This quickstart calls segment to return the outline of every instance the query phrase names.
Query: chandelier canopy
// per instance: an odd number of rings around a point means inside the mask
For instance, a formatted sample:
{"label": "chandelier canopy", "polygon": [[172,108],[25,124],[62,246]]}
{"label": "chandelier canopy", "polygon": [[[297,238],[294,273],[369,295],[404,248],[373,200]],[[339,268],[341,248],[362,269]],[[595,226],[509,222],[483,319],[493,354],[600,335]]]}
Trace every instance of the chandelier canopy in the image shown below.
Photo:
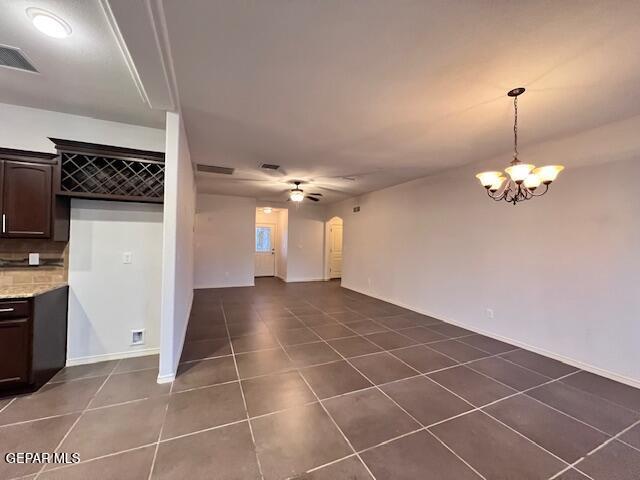
{"label": "chandelier canopy", "polygon": [[507,95],[514,98],[514,157],[509,167],[504,170],[508,176],[499,171],[489,171],[478,173],[476,177],[485,188],[489,197],[496,201],[504,200],[515,205],[519,202],[543,195],[548,191],[550,185],[565,167],[560,165],[549,165],[536,168],[535,165],[522,163],[518,158],[518,96],[525,92],[525,88],[521,87],[509,91]]}

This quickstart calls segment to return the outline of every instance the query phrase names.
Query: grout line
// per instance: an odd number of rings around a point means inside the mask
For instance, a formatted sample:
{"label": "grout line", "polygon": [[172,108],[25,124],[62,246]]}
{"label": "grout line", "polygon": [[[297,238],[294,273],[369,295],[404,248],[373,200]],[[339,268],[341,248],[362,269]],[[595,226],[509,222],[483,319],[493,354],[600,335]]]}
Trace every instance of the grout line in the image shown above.
{"label": "grout line", "polygon": [[[311,393],[315,396],[318,401],[320,406],[331,421],[342,436],[345,441],[354,453],[364,467],[371,476],[372,480],[376,480],[376,477],[359,455],[354,447],[343,431],[339,426],[335,420],[331,415],[316,393],[308,382],[306,378],[298,370],[298,374],[302,379]],[[284,348],[281,343],[280,345],[285,354],[293,364],[293,361],[289,354]],[[279,339],[276,340],[280,343]],[[328,345],[326,341],[324,343]],[[291,310],[289,310],[292,314]]]}
{"label": "grout line", "polygon": [[258,455],[257,447],[254,434],[249,415],[243,386],[241,381],[235,353],[228,326],[225,310],[223,305],[220,306],[224,320],[233,359],[234,366],[238,380],[245,413],[246,419],[250,433],[258,469],[261,479],[265,480],[259,456]]}
{"label": "grout line", "polygon": [[[634,410],[625,406],[610,400],[601,396],[588,391],[583,390],[570,384],[563,382],[561,382],[564,386],[570,389],[592,397],[598,398],[608,404],[627,411],[636,415],[640,415],[640,410]],[[562,377],[564,379],[574,375],[581,371],[576,371],[578,372],[573,372]]]}
{"label": "grout line", "polygon": [[[338,463],[347,459],[359,456],[355,453],[349,455],[318,466],[310,469],[305,472],[305,474],[312,473],[321,469]],[[285,479],[286,480],[293,480],[300,479],[300,474],[296,474]],[[365,467],[366,469],[366,464]]]}
{"label": "grout line", "polygon": [[223,358],[231,357],[233,355],[231,354],[226,354],[224,355],[210,356],[191,360],[183,361],[179,362],[179,365],[183,365],[188,364],[199,362],[205,360],[209,360]]}
{"label": "grout line", "polygon": [[[573,420],[593,429],[602,434],[607,435],[605,436],[610,437],[613,435],[604,431],[595,426],[594,426],[567,413],[530,395],[529,396],[528,389],[526,392],[522,392],[526,397],[537,402],[538,403],[565,416],[570,418]],[[539,386],[547,385],[554,382],[549,382]]]}
{"label": "grout line", "polygon": [[170,386],[169,393],[169,398],[168,398],[161,424],[157,439],[155,443],[154,453],[150,467],[148,478],[148,480],[151,480],[153,473],[161,440],[165,425],[169,407],[171,400],[171,395],[176,381],[172,381]]}
{"label": "grout line", "polygon": [[[333,464],[350,457],[357,456],[362,461],[359,455],[360,453],[380,446],[389,443],[405,436],[407,436],[422,430],[426,430],[455,455],[459,458],[466,464],[466,462],[462,459],[438,438],[436,435],[429,431],[430,428],[448,421],[474,412],[479,411],[502,424],[506,427],[514,431],[515,433],[541,448],[541,447],[521,433],[504,424],[486,412],[482,411],[483,409],[512,397],[522,394],[560,413],[599,431],[598,429],[567,414],[539,400],[534,398],[526,393],[532,390],[541,387],[545,385],[559,381],[567,377],[576,374],[582,370],[577,370],[559,378],[551,379],[547,382],[537,385],[521,391],[515,390],[513,394],[496,400],[487,404],[477,407],[473,404],[459,395],[440,384],[436,381],[428,376],[439,371],[460,367],[458,366],[465,366],[478,360],[476,359],[462,363],[458,363],[458,360],[452,359],[456,361],[456,365],[437,370],[424,373],[418,372],[417,375],[411,377],[394,380],[387,383],[364,388],[359,390],[338,395],[321,400],[317,396],[304,377],[304,375],[301,375],[307,386],[317,399],[319,403],[343,436],[354,452],[354,453],[342,458],[332,461],[327,464],[315,467],[308,471],[315,471],[329,465]],[[419,375],[438,385],[452,394],[460,398],[468,404],[475,408],[444,420],[436,422],[435,423],[416,430],[388,440],[379,444],[357,452],[355,450],[346,437],[333,418],[324,407],[323,402],[337,397],[349,395],[366,390],[375,388],[379,390],[389,398],[380,388],[388,384],[394,383],[406,380],[419,377]],[[253,437],[253,433],[251,425],[251,420],[253,419],[276,414],[287,410],[291,407],[280,410],[276,412],[272,412],[254,417],[250,417],[246,407],[246,403],[242,389],[242,381],[248,380],[252,378],[257,378],[272,375],[276,372],[245,378],[247,379],[240,379],[235,358],[237,354],[234,353],[232,348],[232,354],[223,356],[199,359],[187,362],[190,363],[216,358],[232,356],[234,357],[234,363],[236,367],[236,372],[238,376],[238,380],[234,380],[229,382],[224,382],[220,384],[201,386],[185,390],[185,392],[187,391],[211,387],[213,386],[237,382],[240,383],[243,400],[245,403],[245,410],[247,418],[239,421],[202,430],[197,432],[193,432],[180,436],[162,440],[155,442],[157,454],[158,445],[163,442],[168,441],[185,436],[193,435],[204,431],[211,430],[246,421],[248,422],[254,442],[254,450],[255,448],[255,440]],[[638,421],[607,440],[583,457],[556,474],[552,478],[556,478],[564,472],[573,468],[581,461],[588,456],[594,453],[615,440],[617,440],[626,445],[626,442],[619,440],[619,437],[640,423],[640,421]],[[115,406],[121,404],[116,404],[108,406],[89,408],[89,406],[107,381],[113,373],[113,370],[107,377],[96,393],[94,395],[84,410],[83,410],[78,418],[71,427],[56,449],[58,449],[73,429],[82,416],[86,411],[93,410]],[[340,361],[345,361],[370,381],[366,376],[351,364],[348,358],[345,357],[332,347],[327,340],[320,338],[318,342],[311,342],[300,344],[299,345],[304,345],[306,344],[323,342],[335,351],[342,359],[308,366],[311,367],[333,363]],[[539,375],[545,376],[547,378],[545,375],[527,368],[501,356],[509,352],[509,351],[496,354],[491,354],[484,358],[499,357],[519,367],[533,372]],[[390,354],[413,370],[418,371],[418,370],[412,367],[394,355],[392,350],[383,350],[383,351],[351,357],[349,358],[356,358],[385,352]],[[129,451],[147,447],[155,443],[145,445],[131,449],[113,453],[100,457],[93,458],[81,463],[90,462],[99,458],[110,456]],[[471,367],[468,367],[473,371],[490,379],[498,383],[506,385],[496,379],[475,370]],[[64,414],[21,422],[16,423],[26,423],[32,421],[43,420],[41,419],[68,415],[73,412]],[[300,317],[294,314],[292,316],[299,320],[317,336],[317,333],[312,328],[308,327]],[[295,366],[287,371],[295,371],[300,374],[303,369],[308,367],[295,367]],[[433,342],[428,343],[436,343],[450,340],[454,340],[466,337],[465,335],[464,337],[447,338]],[[387,331],[398,333],[411,339],[397,330],[392,329],[382,325]],[[274,333],[275,336],[282,350],[289,356],[286,349]],[[586,394],[592,395],[598,398],[603,398],[592,394],[583,391],[572,386],[572,388]],[[229,341],[230,345],[231,343],[230,336],[225,316],[225,324]],[[409,414],[392,399],[391,399],[394,403],[412,418],[416,420],[414,417]],[[377,324],[378,324],[375,320],[365,316],[360,320],[370,320]],[[345,324],[334,318],[338,323],[338,324],[350,329],[347,324]],[[363,338],[370,342],[365,336],[356,332],[356,336]],[[0,412],[7,408],[15,399],[14,397]],[[447,355],[432,348],[429,349],[451,358]],[[269,331],[273,333],[272,328],[268,323],[266,325]],[[45,464],[35,478],[41,474],[46,465]],[[169,394],[174,393],[182,393],[180,392],[173,392],[173,383]],[[138,399],[123,403],[130,403],[142,400],[143,399]],[[606,399],[602,399],[617,406],[621,406]],[[311,405],[316,403],[315,401],[306,403],[303,405]],[[422,345],[429,348],[427,343],[420,343],[416,345]],[[218,307],[222,309],[224,316],[224,308],[221,300],[221,305]],[[400,350],[404,348],[410,348],[414,346],[410,346],[408,347],[403,347],[393,350]],[[260,467],[260,462],[257,456],[257,448],[256,451],[256,457]],[[479,348],[471,346],[472,347],[482,351],[485,351]],[[628,446],[637,450],[634,446],[628,445]],[[368,471],[368,467],[362,462],[362,463]],[[511,351],[519,350],[519,348],[515,348]],[[153,470],[153,463],[150,474],[150,476]],[[93,377],[86,377],[82,379],[91,378],[95,378]],[[291,345],[288,347],[297,346],[297,345]],[[55,467],[50,470],[57,470]],[[349,307],[345,307],[352,311],[353,311]],[[331,313],[326,315],[331,317]],[[511,386],[505,385],[510,388],[513,389]],[[331,339],[328,341],[333,341],[335,339]],[[5,426],[14,425],[14,424],[5,425]],[[59,468],[64,468],[67,466],[63,466]],[[405,327],[408,328],[416,328],[414,327]],[[126,374],[130,372],[122,372]],[[419,421],[418,425],[422,425]],[[155,453],[154,455],[154,463],[155,461]],[[577,467],[576,471],[580,471]],[[400,315],[392,315],[395,316],[402,316]],[[352,337],[344,337],[347,338],[354,338]],[[117,368],[117,363],[114,369]],[[548,452],[549,453],[555,457],[556,456]],[[305,300],[305,302],[311,304]],[[163,425],[164,427],[164,420]],[[603,433],[607,432],[600,432]]]}
{"label": "grout line", "polygon": [[[579,469],[578,465],[584,460],[588,457],[592,455],[602,449],[609,444],[615,441],[620,441],[619,438],[621,436],[638,425],[640,425],[640,420],[637,421],[625,428],[615,435],[611,437],[601,444],[570,465],[573,468],[583,474],[591,478],[588,474]],[[625,445],[627,443],[623,442]]]}
{"label": "grout line", "polygon": [[[562,459],[546,449],[539,445],[535,442],[521,433],[494,417],[482,409],[490,405],[488,404],[463,413],[457,416],[463,416],[474,412],[479,411],[506,427],[536,446],[559,460],[564,463],[568,463]],[[470,368],[473,371],[510,389],[514,391],[512,395],[496,400],[495,403],[506,399],[532,389],[537,388],[542,385],[537,385],[521,392],[514,388],[482,373],[477,371]],[[462,400],[474,406],[476,406],[466,399],[449,389],[442,385],[438,382],[425,374],[424,376],[428,378],[435,383],[446,390],[460,398]],[[412,416],[383,391],[379,390],[383,393],[395,403],[399,407],[417,421],[413,416]],[[418,372],[418,370],[413,367],[394,355],[390,352],[395,358],[396,358],[409,367]],[[465,363],[464,365],[474,362],[481,359],[475,359]],[[458,360],[445,354],[442,354],[448,357],[455,361],[459,361]],[[556,381],[559,379],[552,379],[546,383],[551,383]],[[482,358],[489,358],[494,357],[497,355],[491,355]],[[438,438],[434,433],[429,430],[429,431],[434,437]],[[434,349],[430,349],[438,353],[442,353]],[[453,450],[451,450],[456,456],[460,458]],[[479,474],[474,468],[473,470]],[[357,369],[356,367],[352,365],[353,367]],[[369,379],[365,375],[365,378]],[[459,364],[455,366],[460,366]],[[453,368],[452,366],[448,368]],[[465,464],[468,462],[464,462]],[[445,423],[444,422],[439,423]]]}
{"label": "grout line", "polygon": [[0,413],[1,413],[5,410],[15,401],[17,397],[13,397],[4,407],[0,408]]}
{"label": "grout line", "polygon": [[[151,367],[149,368],[142,368],[136,369],[120,372],[115,372],[115,371],[110,374],[91,375],[74,378],[65,380],[49,381],[44,385],[55,385],[63,383],[70,383],[93,379],[102,377],[110,375],[121,375],[133,373],[150,370],[157,370],[157,367]],[[119,361],[135,358],[144,358],[142,357],[128,357],[117,360]],[[74,366],[70,367],[63,367],[66,368],[73,368]],[[82,364],[77,366],[83,366]]]}
{"label": "grout line", "polygon": [[[54,449],[53,452],[58,452],[64,442],[68,437],[72,431],[79,422],[93,401],[99,394],[104,386],[111,377],[111,376],[122,360],[118,360],[114,365],[110,372],[93,395],[89,401],[86,406],[80,413],[69,429],[62,438]],[[44,471],[48,464],[44,463],[35,475],[34,480],[37,480],[42,473]]]}
{"label": "grout line", "polygon": [[[349,359],[345,357],[328,343],[325,340],[325,344],[334,350],[345,361],[355,370],[374,386],[378,391],[380,393],[386,397],[414,421],[416,424],[421,426],[421,428],[425,428],[424,424],[423,424],[400,405],[377,385],[367,376],[354,365],[350,361]],[[463,459],[450,449],[449,449],[453,454],[473,471],[478,474],[481,478],[485,478]],[[337,427],[337,424],[326,408],[323,403],[323,407],[334,423]],[[405,363],[410,368],[420,374],[422,374],[418,370]],[[371,473],[369,469],[358,454],[358,457]]]}
{"label": "grout line", "polygon": [[[59,464],[56,466],[47,470],[47,472],[50,472],[62,470],[73,467],[77,465],[90,463],[99,460],[134,451],[139,450],[153,446],[156,443],[154,442],[147,444],[107,454],[91,458],[87,460],[82,460],[75,464]],[[29,478],[34,474],[29,474],[24,476],[18,477],[14,477],[15,479],[20,478]],[[57,465],[55,464],[49,464],[52,465]]]}

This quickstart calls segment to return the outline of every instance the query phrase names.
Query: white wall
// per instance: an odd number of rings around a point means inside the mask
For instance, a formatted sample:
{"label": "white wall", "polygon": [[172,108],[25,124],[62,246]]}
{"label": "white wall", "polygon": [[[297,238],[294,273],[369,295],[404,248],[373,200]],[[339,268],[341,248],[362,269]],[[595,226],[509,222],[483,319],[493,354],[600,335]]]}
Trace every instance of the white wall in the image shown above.
{"label": "white wall", "polygon": [[286,281],[288,272],[288,210],[284,209],[278,212],[278,224],[276,270],[276,275],[282,280]]}
{"label": "white wall", "polygon": [[186,135],[180,114],[168,112],[166,116],[166,145],[164,209],[162,269],[161,340],[159,382],[168,382],[174,379],[182,350],[193,299],[194,273],[194,228],[195,206],[195,183]]}
{"label": "white wall", "polygon": [[[158,352],[160,333],[161,264],[159,260],[162,254],[162,205],[73,199],[72,206],[69,253],[69,282],[71,286],[69,302],[67,364],[72,365]],[[145,345],[131,346],[131,329],[144,329]],[[123,264],[123,252],[132,252],[132,264]]]}
{"label": "white wall", "polygon": [[157,151],[165,151],[165,135],[164,130],[101,120],[81,116],[0,103],[0,118],[2,125],[0,129],[0,146],[4,147],[45,152],[55,152],[55,148],[49,137],[104,144]]}
{"label": "white wall", "polygon": [[[162,217],[162,206],[74,200],[71,207],[71,232],[69,284],[70,288],[68,344],[68,364],[92,362],[117,357],[155,353],[158,347],[160,317],[159,313],[160,293],[159,282]],[[54,144],[47,137],[53,137],[159,151],[165,151],[165,134],[162,130],[7,104],[0,104],[0,146],[27,150],[55,152]],[[135,348],[129,345],[131,328],[145,328],[146,344]],[[132,251],[134,255],[132,265],[121,264],[123,251]],[[119,277],[120,270],[130,273],[129,278]]]}
{"label": "white wall", "polygon": [[325,250],[324,246],[326,209],[320,205],[303,204],[296,206],[291,206],[288,211],[288,242],[287,265],[287,281],[291,282],[324,280],[324,260]]}
{"label": "white wall", "polygon": [[[640,221],[638,215],[640,208],[640,141],[627,136],[624,145],[612,144],[608,156],[600,140],[590,149],[583,144],[590,136],[584,132],[570,140],[522,148],[523,152],[534,152],[537,163],[574,163],[588,166],[566,169],[547,195],[516,206],[490,201],[474,177],[479,167],[458,169],[369,194],[331,207],[328,217],[338,214],[344,218],[344,241],[343,286],[485,333],[514,342],[630,384],[640,385],[640,296],[637,289],[640,284]],[[490,163],[493,168],[507,163],[507,155]],[[494,309],[494,318],[488,318],[486,308]],[[358,214],[351,211],[356,203],[362,208]],[[604,159],[616,162],[599,163]]]}
{"label": "white wall", "polygon": [[213,288],[239,286],[250,286],[254,284],[254,269],[256,200],[251,198],[204,194],[198,194],[197,201],[195,232],[195,288]]}

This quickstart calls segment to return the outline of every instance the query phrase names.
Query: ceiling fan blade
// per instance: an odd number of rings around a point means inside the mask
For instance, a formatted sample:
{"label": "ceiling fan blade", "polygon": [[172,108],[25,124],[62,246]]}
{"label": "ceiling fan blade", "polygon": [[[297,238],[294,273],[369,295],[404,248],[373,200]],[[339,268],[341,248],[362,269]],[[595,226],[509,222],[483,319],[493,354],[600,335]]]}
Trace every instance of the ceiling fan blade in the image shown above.
{"label": "ceiling fan blade", "polygon": [[319,200],[320,199],[310,196],[307,195],[306,198],[315,202],[318,202]]}
{"label": "ceiling fan blade", "polygon": [[323,196],[323,194],[321,193],[310,193],[307,195],[314,196]]}

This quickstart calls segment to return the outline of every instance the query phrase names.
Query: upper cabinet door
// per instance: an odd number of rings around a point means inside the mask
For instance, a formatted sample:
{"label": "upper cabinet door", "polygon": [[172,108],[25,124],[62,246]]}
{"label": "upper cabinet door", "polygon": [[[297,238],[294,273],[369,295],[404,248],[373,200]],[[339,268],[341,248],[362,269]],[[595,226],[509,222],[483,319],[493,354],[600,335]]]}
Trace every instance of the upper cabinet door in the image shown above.
{"label": "upper cabinet door", "polygon": [[3,212],[2,235],[6,237],[33,238],[49,238],[51,234],[52,166],[34,163],[5,161],[3,172],[2,206]]}

